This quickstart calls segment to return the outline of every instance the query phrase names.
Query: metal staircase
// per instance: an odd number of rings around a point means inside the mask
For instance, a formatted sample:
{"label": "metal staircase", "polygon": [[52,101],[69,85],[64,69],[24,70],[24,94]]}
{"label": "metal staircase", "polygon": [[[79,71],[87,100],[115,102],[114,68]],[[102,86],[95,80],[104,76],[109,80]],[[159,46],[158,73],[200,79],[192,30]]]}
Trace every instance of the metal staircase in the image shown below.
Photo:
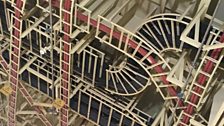
{"label": "metal staircase", "polygon": [[34,107],[35,110],[38,114],[37,115],[41,121],[42,121],[45,126],[52,126],[51,122],[49,122],[49,121],[45,116],[41,109],[43,109],[39,106],[34,106],[34,104],[33,106],[34,102],[32,97],[24,86],[24,85],[19,82],[18,89],[19,87],[19,90],[22,94],[29,104],[29,105]]}
{"label": "metal staircase", "polygon": [[[159,52],[162,53],[169,50],[173,50],[179,52],[188,47],[185,42],[180,40],[181,34],[191,20],[190,18],[186,17],[182,17],[176,14],[158,14],[160,15],[153,16],[145,23],[138,29],[137,33],[140,37],[146,41]],[[183,125],[188,125],[190,119],[194,117],[194,112],[203,104],[202,102],[205,97],[206,92],[219,65],[223,59],[223,55],[220,55],[222,49],[211,50],[206,52],[197,71],[195,75],[192,83],[190,87],[187,91],[187,96],[185,97],[186,109],[184,109],[185,105],[184,106],[176,105],[175,110],[180,107],[181,113],[178,119],[179,123]],[[212,32],[209,37],[209,41],[211,37],[216,38],[220,32],[219,31],[215,37]],[[212,45],[217,44],[217,41],[214,39],[211,44]],[[219,41],[223,43],[223,35]],[[198,39],[201,39],[201,36],[198,36]],[[200,28],[204,26],[198,27]],[[189,35],[192,36],[192,34]]]}
{"label": "metal staircase", "polygon": [[148,43],[156,50],[160,53],[161,53],[172,50],[173,51],[182,52],[182,51],[185,45],[186,46],[185,42],[180,40],[180,37],[183,31],[189,23],[191,20],[191,18],[187,17],[181,17],[181,15],[177,14],[173,14],[166,13],[162,14],[159,14],[151,17],[146,20],[148,21],[145,22],[139,27],[137,32],[135,33]]}
{"label": "metal staircase", "polygon": [[[186,109],[182,110],[180,115],[178,119],[178,123],[181,125],[187,126],[190,120],[190,119],[194,119],[194,115],[198,108],[202,105],[201,103],[205,95],[205,93],[208,89],[212,79],[217,69],[223,58],[223,54],[221,54],[222,49],[220,47],[219,49],[215,49],[213,50],[207,51],[200,64],[198,68],[192,83],[191,84],[186,97],[185,100],[186,105]],[[222,35],[219,41],[222,43],[224,42],[224,35]],[[215,40],[211,43],[214,44]]]}
{"label": "metal staircase", "polygon": [[8,72],[9,69],[8,64],[1,55],[0,57],[0,63],[2,66],[4,70],[4,71]]}

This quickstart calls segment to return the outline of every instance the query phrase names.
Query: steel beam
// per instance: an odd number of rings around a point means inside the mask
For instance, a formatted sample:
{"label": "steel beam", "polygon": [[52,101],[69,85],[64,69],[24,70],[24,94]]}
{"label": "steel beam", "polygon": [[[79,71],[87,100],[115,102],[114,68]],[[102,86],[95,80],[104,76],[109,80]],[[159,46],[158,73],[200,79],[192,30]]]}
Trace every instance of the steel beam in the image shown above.
{"label": "steel beam", "polygon": [[27,35],[35,28],[49,16],[49,13],[44,12],[46,13],[42,14],[44,15],[42,16],[32,25],[28,28],[21,34],[21,38],[23,38]]}
{"label": "steel beam", "polygon": [[27,62],[27,64],[26,64],[19,70],[19,74],[23,73],[28,67],[29,69],[29,66],[38,58],[36,56],[34,57]]}
{"label": "steel beam", "polygon": [[50,84],[51,84],[52,80],[45,76],[36,71],[29,67],[26,69],[31,73],[44,80]]}

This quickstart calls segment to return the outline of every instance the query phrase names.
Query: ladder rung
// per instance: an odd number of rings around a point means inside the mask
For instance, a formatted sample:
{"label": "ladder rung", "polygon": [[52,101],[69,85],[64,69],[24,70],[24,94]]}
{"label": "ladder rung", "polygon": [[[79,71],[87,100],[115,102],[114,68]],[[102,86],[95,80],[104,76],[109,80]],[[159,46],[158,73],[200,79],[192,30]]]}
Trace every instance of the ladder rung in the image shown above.
{"label": "ladder rung", "polygon": [[25,89],[21,88],[20,91],[24,93],[23,94],[26,96],[29,96],[29,94]]}
{"label": "ladder rung", "polygon": [[63,96],[65,98],[67,99],[65,100],[68,100],[68,96],[66,96],[62,94],[60,95]]}
{"label": "ladder rung", "polygon": [[14,114],[14,110],[8,110],[8,114]]}
{"label": "ladder rung", "polygon": [[[12,118],[11,116],[12,115],[8,116],[10,119],[14,120],[13,116]],[[14,124],[14,122],[9,122],[12,123]]]}
{"label": "ladder rung", "polygon": [[201,97],[201,94],[198,93],[192,90],[190,92],[200,97]]}
{"label": "ladder rung", "polygon": [[7,68],[7,63],[3,61],[0,62],[4,65],[2,66],[6,66]]}
{"label": "ladder rung", "polygon": [[24,97],[25,95],[26,99],[29,95],[25,92],[20,89],[20,90],[22,93]]}
{"label": "ladder rung", "polygon": [[63,31],[59,31],[65,35],[69,36],[70,38],[70,33],[66,33],[66,32],[62,30]]}
{"label": "ladder rung", "polygon": [[[69,63],[63,60],[61,61],[63,66],[64,64],[68,66],[69,68]],[[68,72],[66,71],[64,70],[64,72]]]}
{"label": "ladder rung", "polygon": [[68,92],[68,89],[67,89],[62,86],[61,85],[62,90]]}
{"label": "ladder rung", "polygon": [[219,62],[215,59],[211,57],[207,56],[205,58],[215,63],[217,63]]}
{"label": "ladder rung", "polygon": [[32,100],[28,98],[26,98],[28,103],[31,105],[33,104]]}
{"label": "ladder rung", "polygon": [[186,101],[187,103],[195,107],[197,107],[197,105],[189,101]]}
{"label": "ladder rung", "polygon": [[63,70],[62,73],[63,71],[62,75],[62,79],[68,83],[69,82],[68,78],[69,79],[70,74],[67,74],[69,73]]}
{"label": "ladder rung", "polygon": [[62,90],[68,91],[68,89],[67,89],[63,86],[61,85]]}
{"label": "ladder rung", "polygon": [[9,112],[9,117],[14,117],[15,113],[14,115],[14,112]]}
{"label": "ladder rung", "polygon": [[15,103],[15,99],[16,99],[15,95],[11,95],[10,100],[9,98],[10,102],[9,100],[10,103]]}
{"label": "ladder rung", "polygon": [[[12,43],[11,46],[19,51],[19,47],[14,44],[16,43]],[[14,49],[13,51],[15,51]],[[16,37],[16,39],[17,39],[17,38]]]}
{"label": "ladder rung", "polygon": [[203,89],[205,89],[205,87],[195,82],[194,85],[195,85],[200,88]]}
{"label": "ladder rung", "polygon": [[[11,60],[11,65],[15,65],[15,67],[11,67],[11,70],[17,71],[17,70],[18,64],[13,60]],[[18,73],[19,72],[17,72],[17,73]]]}
{"label": "ladder rung", "polygon": [[[12,34],[12,38],[17,40],[18,41],[22,41],[20,39],[13,35]],[[12,45],[13,45],[13,44],[12,43]],[[18,47],[17,46],[17,48],[18,48]]]}
{"label": "ladder rung", "polygon": [[[62,39],[60,39],[60,42],[64,43],[68,45],[70,44],[71,46],[71,40],[67,41],[66,41]],[[64,32],[63,30],[62,32]],[[66,32],[66,34],[67,34],[67,33]]]}
{"label": "ladder rung", "polygon": [[14,53],[14,50],[13,52],[12,50],[11,55],[16,57],[17,59],[18,57],[18,55]]}
{"label": "ladder rung", "polygon": [[16,99],[16,98],[11,99],[13,98],[9,99],[13,101],[9,102],[14,105],[15,105]]}
{"label": "ladder rung", "polygon": [[17,22],[21,23],[21,19],[20,19],[15,16],[13,16],[14,20],[19,21]]}
{"label": "ladder rung", "polygon": [[[62,59],[63,63],[69,64],[69,59],[70,61],[69,57],[70,59],[70,53],[69,55],[66,51],[62,51],[62,55],[63,55]],[[64,55],[68,57],[68,59],[65,59]],[[67,61],[66,62],[66,60],[67,60]]]}
{"label": "ladder rung", "polygon": [[[10,56],[14,56],[15,58],[13,58],[13,60],[11,60],[11,65],[15,65],[16,68],[12,67],[12,69],[14,69],[15,71],[17,71],[18,63],[17,63],[18,62],[18,56],[15,55],[14,54]],[[16,60],[14,61],[14,60]]]}
{"label": "ladder rung", "polygon": [[15,102],[9,102],[8,107],[8,111],[14,111],[16,106],[15,107]]}
{"label": "ladder rung", "polygon": [[[61,72],[66,73],[64,74],[68,74],[68,72],[62,69],[61,68]],[[67,80],[66,79],[66,81],[67,81]]]}
{"label": "ladder rung", "polygon": [[179,123],[185,126],[189,126],[188,125],[181,121]]}
{"label": "ladder rung", "polygon": [[205,72],[201,70],[198,72],[208,77],[212,77],[211,76],[210,74]]}
{"label": "ladder rung", "polygon": [[67,126],[67,122],[66,122],[62,120],[61,120],[60,124],[61,122],[61,126]]}
{"label": "ladder rung", "polygon": [[[13,73],[13,72],[18,74],[18,72],[16,70],[12,69],[11,69],[10,73]],[[13,76],[16,80],[18,79]],[[14,65],[16,65],[15,63]],[[9,74],[11,75],[13,74]]]}
{"label": "ladder rung", "polygon": [[[13,76],[9,76],[12,77],[14,80],[15,78],[15,81],[17,81],[17,80],[18,79]],[[15,86],[17,85],[13,82],[10,84],[13,84]],[[16,82],[16,83],[17,83],[18,82]]]}
{"label": "ladder rung", "polygon": [[69,26],[70,27],[73,25],[71,24],[70,23],[63,20],[62,19],[63,26],[64,24]]}
{"label": "ladder rung", "polygon": [[14,90],[12,90],[11,94],[12,94],[16,95],[16,91]]}
{"label": "ladder rung", "polygon": [[191,118],[193,118],[193,116],[187,113],[183,112],[183,114]]}
{"label": "ladder rung", "polygon": [[[64,120],[64,118],[63,119],[61,119],[62,122],[65,123],[67,122],[67,120]],[[65,117],[66,118],[66,117]]]}
{"label": "ladder rung", "polygon": [[[61,9],[61,11],[66,13],[70,15],[71,15],[71,12],[64,9]],[[62,15],[63,15],[63,14],[62,13]],[[70,16],[70,18],[71,18],[71,17]]]}
{"label": "ladder rung", "polygon": [[8,112],[13,113],[11,112],[15,112],[14,111],[13,107],[10,106],[8,110]]}
{"label": "ladder rung", "polygon": [[[20,33],[21,35],[21,30],[18,28],[14,26],[12,26],[13,30],[14,30]],[[14,38],[20,39],[18,38],[17,38],[14,34]]]}
{"label": "ladder rung", "polygon": [[11,5],[15,8],[13,9],[15,9],[21,13],[22,13],[22,10],[16,6],[16,4]]}
{"label": "ladder rung", "polygon": [[[11,86],[17,87],[15,86],[17,85],[12,82],[10,82]],[[14,79],[13,77],[12,79]]]}
{"label": "ladder rung", "polygon": [[63,78],[61,78],[64,82],[68,83],[68,80],[67,80]]}

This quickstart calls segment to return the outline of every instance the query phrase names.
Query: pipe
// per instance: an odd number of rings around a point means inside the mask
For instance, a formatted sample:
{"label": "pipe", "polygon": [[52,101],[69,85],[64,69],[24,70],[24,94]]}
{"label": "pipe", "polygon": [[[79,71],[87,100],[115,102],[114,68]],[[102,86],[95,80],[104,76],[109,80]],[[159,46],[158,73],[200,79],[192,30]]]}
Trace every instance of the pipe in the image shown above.
{"label": "pipe", "polygon": [[53,36],[53,32],[52,34],[53,30],[53,21],[52,6],[52,0],[49,0],[49,4],[50,14],[50,43],[51,44],[50,47],[51,45],[50,50],[51,57],[50,55],[50,60],[52,67],[51,65],[52,80],[52,84],[51,82],[52,88],[52,98],[55,99],[55,92],[54,77],[54,64],[53,60],[54,54],[53,53],[54,49]]}

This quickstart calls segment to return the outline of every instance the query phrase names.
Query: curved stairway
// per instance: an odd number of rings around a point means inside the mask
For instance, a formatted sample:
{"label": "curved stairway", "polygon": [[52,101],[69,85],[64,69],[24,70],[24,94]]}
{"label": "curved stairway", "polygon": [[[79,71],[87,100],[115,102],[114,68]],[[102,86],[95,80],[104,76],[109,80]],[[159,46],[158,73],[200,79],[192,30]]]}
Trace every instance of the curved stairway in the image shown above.
{"label": "curved stairway", "polygon": [[[191,48],[195,52],[198,50],[180,40],[181,34],[192,19],[185,17],[181,20],[179,15],[173,14],[162,14],[157,16],[151,17],[146,23],[141,26],[137,32],[138,35],[140,36],[158,51],[161,53],[165,53],[167,51],[174,51],[176,52]],[[210,83],[215,71],[224,57],[220,54],[222,49],[213,49],[215,50],[206,51],[204,57],[203,57],[195,76],[193,77],[193,81],[190,85],[186,96],[184,96],[184,102],[187,109],[182,109],[177,122],[176,121],[175,125],[182,125],[186,126],[189,124],[190,120],[194,118],[195,112],[200,110],[201,102],[205,96],[205,93],[209,86],[207,85]],[[207,43],[212,45],[218,42],[223,42],[223,36],[218,36],[222,33],[216,31],[214,28],[210,28],[209,36],[213,36],[211,40],[207,39]],[[200,23],[199,42],[203,39],[207,27],[207,23]],[[193,28],[188,36],[194,38],[195,33],[194,32],[195,28]]]}

